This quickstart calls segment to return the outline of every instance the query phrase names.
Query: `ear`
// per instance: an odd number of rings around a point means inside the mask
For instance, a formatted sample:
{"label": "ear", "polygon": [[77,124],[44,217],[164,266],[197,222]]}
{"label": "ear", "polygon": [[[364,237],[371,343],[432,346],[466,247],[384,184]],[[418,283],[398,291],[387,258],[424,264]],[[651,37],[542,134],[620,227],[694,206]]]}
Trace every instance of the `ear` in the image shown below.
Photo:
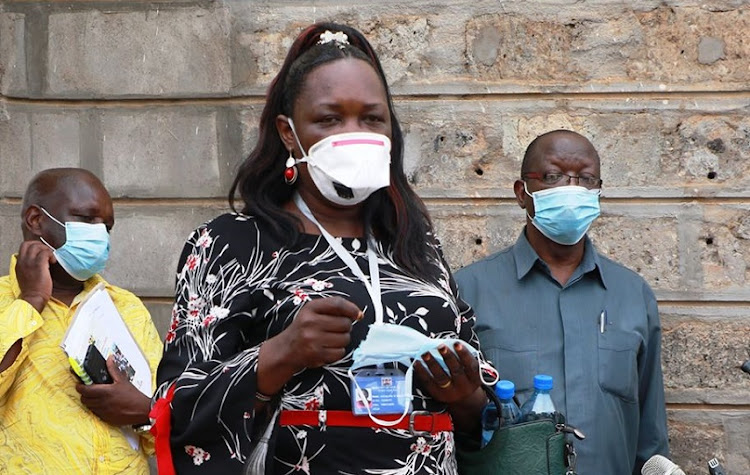
{"label": "ear", "polygon": [[302,154],[298,149],[295,137],[286,115],[280,114],[276,118],[276,127],[280,137],[286,149],[296,151],[295,155],[300,158]]}
{"label": "ear", "polygon": [[516,197],[518,205],[523,209],[527,208],[526,207],[526,199],[528,195],[526,194],[524,186],[524,181],[520,180],[516,180],[514,183],[514,193]]}
{"label": "ear", "polygon": [[23,218],[23,228],[31,234],[37,237],[42,236],[41,221],[43,217],[43,213],[39,207],[35,205],[30,205],[24,213]]}

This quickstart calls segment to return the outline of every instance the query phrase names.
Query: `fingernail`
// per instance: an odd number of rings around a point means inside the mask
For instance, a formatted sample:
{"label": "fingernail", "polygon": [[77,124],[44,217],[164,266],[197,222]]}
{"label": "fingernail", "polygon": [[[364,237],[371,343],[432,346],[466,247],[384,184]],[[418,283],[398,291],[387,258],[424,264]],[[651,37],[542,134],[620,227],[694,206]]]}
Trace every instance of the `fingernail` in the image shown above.
{"label": "fingernail", "polygon": [[455,343],[454,347],[456,350],[457,351],[461,351],[463,349],[463,345],[462,344],[457,342],[458,343]]}
{"label": "fingernail", "polygon": [[364,316],[363,312],[360,310],[358,314],[356,319],[357,321],[362,320],[362,319]]}
{"label": "fingernail", "polygon": [[448,350],[448,348],[444,345],[442,345],[438,347],[439,352],[444,355],[447,354]]}
{"label": "fingernail", "polygon": [[432,359],[431,353],[427,352],[423,354],[422,357],[423,360],[428,361]]}

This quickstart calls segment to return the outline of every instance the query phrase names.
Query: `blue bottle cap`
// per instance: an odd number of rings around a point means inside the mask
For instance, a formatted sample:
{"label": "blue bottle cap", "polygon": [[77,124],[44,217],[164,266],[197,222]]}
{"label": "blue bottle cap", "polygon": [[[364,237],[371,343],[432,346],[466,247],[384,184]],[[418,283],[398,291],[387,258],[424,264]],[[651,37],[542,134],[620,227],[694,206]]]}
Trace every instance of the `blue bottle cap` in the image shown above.
{"label": "blue bottle cap", "polygon": [[515,387],[514,383],[508,380],[499,380],[495,387],[495,392],[499,399],[503,400],[506,399],[510,399],[514,396],[515,392]]}
{"label": "blue bottle cap", "polygon": [[553,387],[553,379],[550,375],[539,374],[534,377],[534,388],[541,390],[551,390]]}

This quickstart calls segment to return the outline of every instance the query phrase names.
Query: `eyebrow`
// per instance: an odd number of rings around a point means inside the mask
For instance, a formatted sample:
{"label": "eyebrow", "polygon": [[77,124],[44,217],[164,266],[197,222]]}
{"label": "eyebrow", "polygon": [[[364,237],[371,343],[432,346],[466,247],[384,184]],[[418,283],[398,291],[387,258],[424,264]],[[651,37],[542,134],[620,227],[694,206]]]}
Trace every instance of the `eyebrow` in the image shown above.
{"label": "eyebrow", "polygon": [[[313,104],[317,107],[327,107],[333,109],[337,109],[342,107],[342,103],[332,102],[321,102],[323,103]],[[363,105],[363,108],[368,109],[373,109],[383,107],[387,108],[387,102],[375,102],[373,103],[368,103]]]}

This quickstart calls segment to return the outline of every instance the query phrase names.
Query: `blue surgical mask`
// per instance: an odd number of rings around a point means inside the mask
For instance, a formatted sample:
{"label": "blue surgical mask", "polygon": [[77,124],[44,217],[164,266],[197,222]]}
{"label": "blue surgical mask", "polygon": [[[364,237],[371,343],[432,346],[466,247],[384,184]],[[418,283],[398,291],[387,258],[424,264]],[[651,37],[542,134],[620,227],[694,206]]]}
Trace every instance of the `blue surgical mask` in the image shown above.
{"label": "blue surgical mask", "polygon": [[78,281],[85,281],[104,269],[108,260],[110,245],[108,232],[104,223],[93,224],[80,222],[70,222],[62,223],[47,212],[44,208],[39,207],[45,214],[54,221],[65,228],[66,242],[57,250],[41,237],[41,241],[51,248],[57,261],[66,272]]}
{"label": "blue surgical mask", "polygon": [[[484,374],[491,374],[497,377],[497,373],[491,365],[483,360],[480,353],[469,344],[459,339],[449,338],[432,338],[410,327],[393,324],[372,324],[366,338],[352,354],[353,362],[348,374],[353,380],[353,372],[360,368],[372,366],[380,366],[390,363],[399,363],[408,367],[406,374],[406,387],[405,392],[408,398],[412,398],[412,388],[413,366],[418,361],[422,361],[422,355],[429,352],[449,375],[450,372],[437,348],[442,345],[452,349],[456,343],[461,343],[480,361],[480,377],[484,378]],[[397,423],[407,415],[405,411],[397,421],[383,421],[370,414],[370,418],[382,425],[389,426]],[[490,385],[496,384],[497,379],[484,382]]]}
{"label": "blue surgical mask", "polygon": [[590,190],[580,186],[563,186],[551,188],[529,193],[524,182],[524,191],[533,198],[535,216],[531,219],[532,223],[544,236],[561,245],[572,245],[578,243],[586,233],[595,219],[600,215],[599,195],[601,190],[597,189]]}

